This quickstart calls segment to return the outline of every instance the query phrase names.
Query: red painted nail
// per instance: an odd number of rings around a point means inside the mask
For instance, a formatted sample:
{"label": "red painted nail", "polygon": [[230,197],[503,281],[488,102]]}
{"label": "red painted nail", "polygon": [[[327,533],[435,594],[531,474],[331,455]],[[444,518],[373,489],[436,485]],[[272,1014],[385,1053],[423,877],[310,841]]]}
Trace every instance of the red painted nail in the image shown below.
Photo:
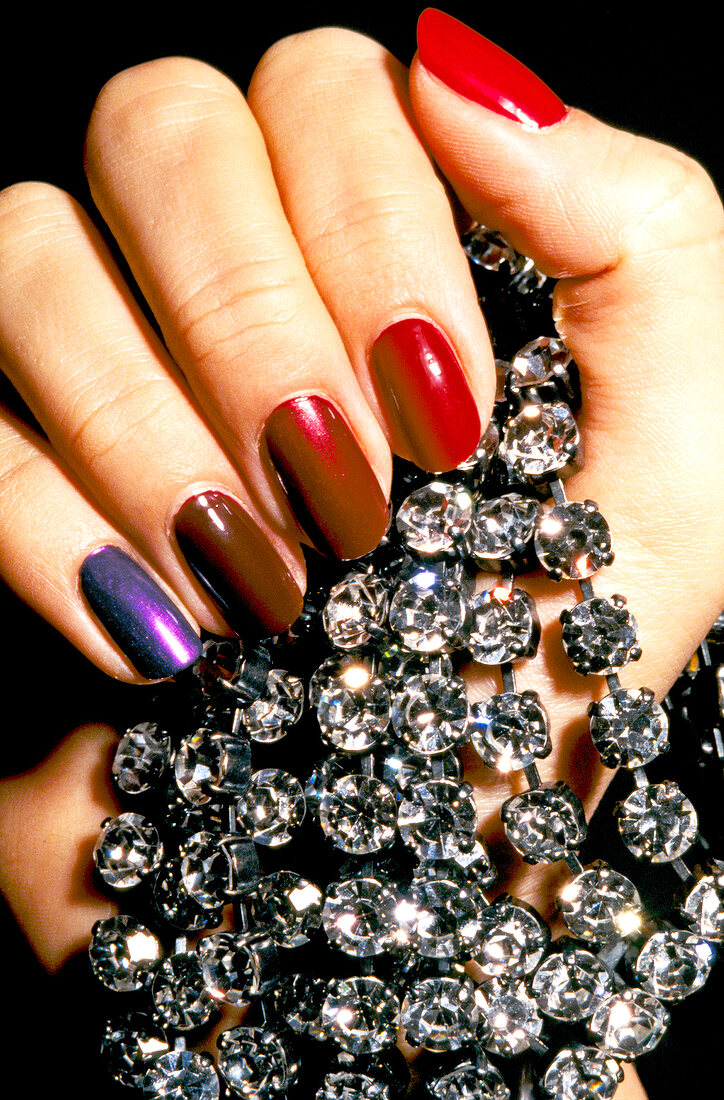
{"label": "red painted nail", "polygon": [[327,401],[316,395],[291,399],[277,407],[267,420],[264,435],[269,452],[297,518],[318,549],[342,559],[352,559],[366,554],[376,546],[387,529],[389,517],[387,503],[378,481],[362,450],[342,415]]}
{"label": "red painted nail", "polygon": [[396,322],[381,333],[372,348],[371,361],[380,400],[389,423],[399,442],[418,466],[431,471],[448,471],[471,455],[480,441],[481,427],[477,407],[463,371],[450,345],[438,328],[426,320],[410,318]]}
{"label": "red painted nail", "polygon": [[506,117],[535,128],[546,127],[558,122],[567,114],[567,108],[555,93],[529,69],[511,55],[461,22],[436,9],[428,8],[421,14],[417,29],[419,58],[425,68],[454,91],[467,98]]}

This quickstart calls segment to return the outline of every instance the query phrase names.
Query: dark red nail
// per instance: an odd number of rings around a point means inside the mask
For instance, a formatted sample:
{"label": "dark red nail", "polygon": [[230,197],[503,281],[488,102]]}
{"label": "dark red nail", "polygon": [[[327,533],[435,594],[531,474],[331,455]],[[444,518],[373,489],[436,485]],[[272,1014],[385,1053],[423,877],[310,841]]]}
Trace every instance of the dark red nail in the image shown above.
{"label": "dark red nail", "polygon": [[342,415],[327,401],[317,395],[292,399],[278,406],[267,420],[264,436],[272,459],[298,521],[318,548],[342,559],[352,559],[366,554],[376,546],[388,527],[388,506],[377,479],[358,443]]}
{"label": "dark red nail", "polygon": [[537,76],[514,57],[463,23],[436,9],[428,8],[421,14],[417,29],[419,59],[427,70],[458,94],[510,119],[537,128],[553,125],[565,117],[568,110],[556,94]]}
{"label": "dark red nail", "polygon": [[232,499],[217,491],[210,491],[191,498],[181,507],[174,520],[174,532],[180,548],[193,572],[217,604],[230,626],[240,633],[250,630],[267,634],[279,633],[296,620],[302,609],[303,595],[287,566],[267,537],[244,510]]}
{"label": "dark red nail", "polygon": [[373,345],[371,359],[379,397],[389,424],[399,440],[400,450],[404,446],[416,464],[426,470],[445,471],[452,469],[471,455],[480,441],[481,427],[477,407],[464,373],[450,345],[437,327],[425,320],[410,318],[395,323],[382,332]]}

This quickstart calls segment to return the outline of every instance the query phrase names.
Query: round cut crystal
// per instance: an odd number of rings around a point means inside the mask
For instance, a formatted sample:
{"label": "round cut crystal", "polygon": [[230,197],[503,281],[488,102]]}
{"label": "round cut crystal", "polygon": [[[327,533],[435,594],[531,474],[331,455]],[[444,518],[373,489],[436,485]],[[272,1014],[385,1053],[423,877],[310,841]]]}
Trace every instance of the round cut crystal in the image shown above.
{"label": "round cut crystal", "polygon": [[482,480],[490,465],[491,460],[497,452],[499,441],[499,430],[494,417],[489,423],[476,449],[471,456],[456,467],[458,471],[472,473],[477,480]]}
{"label": "round cut crystal", "polygon": [[631,768],[645,766],[668,748],[668,719],[663,709],[656,702],[652,691],[644,688],[635,691],[618,688],[589,707],[591,737],[604,763],[608,767],[625,766]]}
{"label": "round cut crystal", "polygon": [[347,775],[338,780],[326,791],[321,800],[319,813],[322,829],[335,846],[351,854],[361,855],[377,851],[393,843],[395,836],[397,806],[391,790],[384,783],[372,777],[356,775]]}
{"label": "round cut crystal", "polygon": [[390,718],[390,697],[387,688],[381,679],[358,665],[351,665],[337,677],[331,678],[319,694],[317,705],[317,716],[320,728],[326,740],[343,752],[368,752],[382,736],[387,728]]}
{"label": "round cut crystal", "polygon": [[553,862],[565,858],[566,854],[580,846],[586,836],[586,823],[582,805],[572,790],[560,781],[554,787],[541,787],[528,790],[507,800],[501,808],[501,816],[508,839],[527,862]]}
{"label": "round cut crystal", "polygon": [[562,951],[549,955],[537,970],[532,980],[532,991],[542,1012],[558,1020],[577,1022],[591,1016],[600,1003],[613,991],[613,979],[607,967],[588,951],[567,945]]}
{"label": "round cut crystal", "polygon": [[389,1085],[368,1074],[349,1071],[341,1071],[327,1073],[321,1086],[315,1095],[314,1100],[392,1100]]}
{"label": "round cut crystal", "polygon": [[500,497],[479,501],[475,508],[472,533],[472,554],[483,563],[505,560],[517,554],[522,554],[533,535],[534,528],[541,511],[539,501],[514,493],[509,493]]}
{"label": "round cut crystal", "polygon": [[209,1054],[196,1054],[189,1051],[170,1051],[156,1058],[147,1071],[143,1080],[143,1094],[151,1100],[218,1100],[220,1093],[219,1079]]}
{"label": "round cut crystal", "polygon": [[294,831],[300,826],[304,818],[306,806],[303,789],[296,777],[279,769],[267,768],[254,772],[248,792],[238,802],[238,815],[240,824],[247,829],[256,843],[266,847],[277,847],[287,844],[292,840]]}
{"label": "round cut crystal", "polygon": [[470,728],[473,745],[487,766],[505,772],[523,769],[533,763],[534,759],[546,757],[551,751],[548,718],[537,694],[531,690],[522,693],[508,692],[493,695],[487,700],[473,704]]}
{"label": "round cut crystal", "polygon": [[643,909],[640,897],[632,882],[602,861],[597,861],[572,879],[563,889],[559,897],[559,902],[565,923],[571,933],[579,939],[604,945],[637,931],[641,925],[643,917]]}
{"label": "round cut crystal", "polygon": [[219,842],[222,838],[219,834],[207,831],[199,831],[182,842],[179,849],[181,859],[180,870],[182,885],[188,896],[196,901],[203,909],[215,909],[224,904],[230,883],[230,869],[228,857]]}
{"label": "round cut crystal", "polygon": [[611,1100],[619,1084],[623,1079],[623,1072],[617,1060],[594,1047],[578,1046],[574,1048],[564,1048],[556,1056],[547,1069],[542,1080],[543,1089],[555,1100]]}
{"label": "round cut crystal", "polygon": [[155,722],[143,722],[128,730],[121,739],[115,753],[111,770],[114,781],[123,792],[130,795],[145,793],[156,786],[169,762],[171,750],[169,735]]}
{"label": "round cut crystal", "polygon": [[434,1100],[510,1100],[510,1093],[500,1073],[487,1060],[481,1051],[477,1051],[475,1065],[471,1062],[463,1062],[450,1071],[428,1082],[427,1087]]}
{"label": "round cut crystal", "polygon": [[219,932],[202,938],[196,947],[206,990],[214,1000],[234,1005],[248,1002],[251,976],[251,967],[248,953],[243,950],[235,934],[230,932]]}
{"label": "round cut crystal", "polygon": [[523,981],[518,982],[502,981],[496,977],[478,987],[477,996],[483,1023],[483,1044],[486,1049],[507,1056],[517,1055],[535,1045],[543,1027],[543,1019],[540,1014],[535,1000],[530,996]]}
{"label": "round cut crystal", "polygon": [[479,1015],[474,986],[470,979],[445,976],[414,981],[410,988],[403,1008],[401,1022],[406,1031],[407,1041],[413,1045],[419,1045],[434,1051],[444,1051],[458,1049],[473,1039],[478,1028]]}
{"label": "round cut crystal", "polygon": [[244,739],[202,728],[183,740],[175,756],[174,765],[176,783],[184,798],[194,806],[202,806],[209,803],[220,792],[236,795],[242,794],[248,785],[250,770],[250,748]]}
{"label": "round cut crystal", "polygon": [[459,588],[449,579],[430,569],[421,568],[418,572],[401,582],[395,589],[390,606],[389,624],[409,649],[421,652],[436,652],[450,643],[457,636],[465,617],[465,602]]}
{"label": "round cut crystal", "polygon": [[299,1063],[286,1037],[263,1027],[237,1027],[221,1033],[217,1043],[219,1051],[219,1070],[223,1079],[233,1093],[252,1100],[271,1100],[286,1093],[289,1088],[295,1084],[299,1070]]}
{"label": "round cut crystal", "polygon": [[298,721],[302,714],[304,697],[304,688],[301,679],[281,669],[272,669],[268,675],[265,688],[261,696],[242,712],[242,721],[252,740],[264,743],[277,741],[285,736],[289,727]]}
{"label": "round cut crystal", "polygon": [[378,578],[362,573],[351,573],[331,589],[322,617],[324,628],[332,644],[338,649],[354,649],[366,645],[384,635],[384,624],[388,609],[389,597],[387,586]]}
{"label": "round cut crystal", "polygon": [[414,849],[422,860],[454,858],[459,849],[469,850],[472,846],[477,823],[477,814],[472,789],[467,782],[459,783],[445,779],[435,779],[415,785],[401,801],[398,814],[398,825],[404,843]]}
{"label": "round cut crystal", "polygon": [[577,671],[583,675],[591,673],[605,675],[614,673],[629,662],[640,658],[641,650],[638,644],[636,621],[625,606],[625,598],[615,595],[609,600],[597,597],[579,602],[573,609],[562,612],[560,618],[563,624],[562,641],[568,656]]}
{"label": "round cut crystal", "polygon": [[154,884],[153,904],[159,916],[175,928],[188,932],[195,932],[207,928],[218,926],[221,920],[221,905],[216,909],[205,908],[193,897],[188,894],[183,884],[181,876],[181,858],[166,860]]}
{"label": "round cut crystal", "polygon": [[679,1001],[699,989],[707,980],[714,958],[714,949],[706,940],[687,932],[678,930],[668,930],[655,933],[647,940],[639,955],[635,965],[636,978],[644,989],[663,1000]]}
{"label": "round cut crystal", "polygon": [[475,661],[482,664],[500,664],[535,655],[540,634],[540,626],[534,602],[523,589],[502,587],[480,592],[470,600],[463,633],[465,643]]}
{"label": "round cut crystal", "polygon": [[503,895],[484,910],[481,917],[481,939],[476,952],[476,960],[484,976],[494,978],[520,978],[533,972],[540,962],[549,944],[550,934],[547,925],[532,907],[519,900]]}
{"label": "round cut crystal", "polygon": [[97,978],[109,989],[119,992],[129,992],[143,988],[161,958],[161,946],[158,939],[148,928],[135,918],[125,915],[95,922],[89,952],[92,968]]}
{"label": "round cut crystal", "polygon": [[627,989],[612,994],[602,1002],[596,1010],[590,1024],[591,1032],[600,1042],[604,1049],[627,1061],[631,1061],[654,1048],[659,1042],[667,1028],[670,1019],[669,1014],[658,999],[640,990]]}
{"label": "round cut crystal", "polygon": [[376,977],[351,977],[331,980],[322,1009],[322,1028],[326,1036],[346,1050],[357,1054],[378,1051],[392,1045],[396,1040],[400,1016],[400,1004],[393,990]]}
{"label": "round cut crystal", "polygon": [[468,258],[478,265],[490,271],[499,271],[502,263],[514,267],[518,255],[500,233],[480,224],[475,224],[462,238],[463,247]]}
{"label": "round cut crystal", "polygon": [[140,1088],[151,1059],[169,1050],[169,1044],[163,1032],[152,1018],[141,1013],[133,1012],[124,1017],[112,1019],[106,1021],[102,1043],[101,1052],[110,1073],[114,1080],[129,1088]]}
{"label": "round cut crystal", "polygon": [[415,752],[429,756],[443,753],[468,739],[468,702],[465,682],[460,677],[448,677],[431,674],[409,678],[404,689],[394,695],[391,714],[392,724],[398,734]]}
{"label": "round cut crystal", "polygon": [[135,887],[147,876],[159,868],[163,855],[163,847],[156,827],[150,820],[137,813],[125,813],[106,822],[95,845],[93,854],[96,867],[106,885],[118,890],[126,890]]}
{"label": "round cut crystal", "polygon": [[636,858],[649,860],[654,863],[671,862],[686,852],[697,839],[698,823],[696,812],[691,802],[685,797],[676,783],[668,780],[658,784],[653,784],[634,790],[616,810],[619,830],[624,843]]}
{"label": "round cut crystal", "polygon": [[709,874],[704,875],[689,893],[682,907],[682,912],[692,931],[706,939],[717,943],[724,942],[724,862],[712,860]]}
{"label": "round cut crystal", "polygon": [[333,883],[329,888],[322,915],[324,928],[330,942],[347,954],[359,957],[370,957],[392,949],[397,944],[400,927],[397,914],[400,906],[400,900],[397,894],[379,880],[368,877]]}
{"label": "round cut crystal", "polygon": [[213,1011],[213,1003],[207,990],[199,955],[192,951],[183,951],[165,958],[156,970],[151,991],[157,1015],[164,1025],[181,1031],[194,1029],[208,1023]]}
{"label": "round cut crystal", "polygon": [[573,501],[557,505],[542,515],[537,522],[534,540],[535,549],[539,560],[553,580],[569,579],[580,580],[594,575],[600,568],[611,564],[614,558],[611,548],[611,540],[609,526],[593,501],[587,500],[582,503]]}
{"label": "round cut crystal", "polygon": [[510,362],[511,384],[514,389],[533,386],[539,386],[553,378],[561,378],[567,383],[572,356],[561,339],[553,337],[541,337],[530,342],[520,349]]}
{"label": "round cut crystal", "polygon": [[476,946],[481,934],[481,920],[482,900],[478,891],[465,885],[463,877],[454,873],[452,864],[449,873],[427,870],[424,865],[416,871],[410,896],[412,906],[411,935],[415,950],[424,957],[435,958],[449,958],[471,952]]}
{"label": "round cut crystal", "polygon": [[526,404],[519,414],[507,421],[499,449],[500,456],[514,473],[524,477],[543,477],[553,474],[559,474],[572,463],[578,451],[579,435],[575,420],[568,406],[561,402],[540,404],[536,403]]}
{"label": "round cut crystal", "polygon": [[266,930],[277,945],[292,948],[308,943],[311,937],[321,925],[323,897],[322,891],[313,883],[288,870],[283,870],[272,873],[259,881],[251,901],[253,914],[258,925]]}
{"label": "round cut crystal", "polygon": [[327,790],[331,788],[335,781],[349,773],[348,757],[341,754],[332,753],[318,763],[306,782],[304,792],[307,808],[311,812],[318,816],[320,802]]}
{"label": "round cut crystal", "polygon": [[454,551],[469,530],[472,522],[472,497],[464,487],[440,481],[434,481],[411,493],[397,510],[395,521],[403,541],[409,549],[421,555],[441,556]]}

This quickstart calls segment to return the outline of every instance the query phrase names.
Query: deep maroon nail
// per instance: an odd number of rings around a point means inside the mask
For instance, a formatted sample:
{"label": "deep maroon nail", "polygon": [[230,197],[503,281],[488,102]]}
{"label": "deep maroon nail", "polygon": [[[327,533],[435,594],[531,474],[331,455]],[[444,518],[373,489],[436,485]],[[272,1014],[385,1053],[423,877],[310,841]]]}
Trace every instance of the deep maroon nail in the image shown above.
{"label": "deep maroon nail", "polygon": [[140,674],[149,679],[162,679],[173,675],[192,664],[201,654],[200,638],[175,604],[144,569],[122,550],[114,546],[104,546],[90,553],[81,566],[80,581],[82,591],[93,611],[112,639],[132,662]]}
{"label": "deep maroon nail", "polygon": [[230,626],[240,633],[251,630],[265,634],[278,634],[298,618],[303,605],[303,595],[284,561],[263,532],[237,502],[218,491],[209,491],[190,498],[181,507],[174,520],[174,532],[180,548],[195,575],[217,604]]}

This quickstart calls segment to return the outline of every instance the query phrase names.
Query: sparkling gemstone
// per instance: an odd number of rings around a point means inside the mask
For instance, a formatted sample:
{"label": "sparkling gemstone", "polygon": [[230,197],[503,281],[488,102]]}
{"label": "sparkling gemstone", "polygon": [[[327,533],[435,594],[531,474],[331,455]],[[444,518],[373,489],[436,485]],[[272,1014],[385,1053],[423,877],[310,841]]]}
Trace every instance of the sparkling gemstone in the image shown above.
{"label": "sparkling gemstone", "polygon": [[89,951],[92,968],[96,976],[107,988],[119,992],[129,992],[143,988],[161,958],[161,946],[158,939],[148,928],[135,918],[126,915],[97,921],[93,928]]}
{"label": "sparkling gemstone", "polygon": [[121,739],[116,750],[111,768],[113,779],[123,792],[130,795],[145,793],[156,786],[169,762],[171,750],[169,735],[155,722],[143,722],[128,730]]}
{"label": "sparkling gemstone", "polygon": [[400,1016],[400,1004],[393,990],[377,977],[350,977],[331,980],[322,1009],[322,1028],[327,1037],[345,1049],[357,1054],[375,1052],[395,1043]]}
{"label": "sparkling gemstone", "polygon": [[390,719],[390,695],[383,681],[361,665],[351,664],[337,677],[331,678],[321,691],[316,705],[318,722],[325,739],[342,751],[356,753],[369,751],[384,734]]}
{"label": "sparkling gemstone", "polygon": [[600,1003],[613,991],[613,980],[609,970],[596,956],[585,950],[568,945],[563,950],[550,955],[543,961],[532,979],[531,987],[541,1012],[558,1020],[577,1022],[591,1016]]}
{"label": "sparkling gemstone", "polygon": [[696,812],[691,802],[685,797],[676,783],[667,780],[661,783],[635,789],[617,809],[616,813],[620,834],[627,847],[636,858],[649,860],[655,863],[670,862],[685,854],[698,837],[698,824]]}
{"label": "sparkling gemstone", "polygon": [[569,370],[572,360],[572,356],[561,339],[549,337],[541,337],[530,342],[520,349],[512,359],[510,363],[511,384],[515,390],[525,387],[539,386],[553,378],[561,378],[567,387],[569,379]]}
{"label": "sparkling gemstone", "polygon": [[397,810],[393,793],[387,785],[372,777],[356,775],[347,775],[336,781],[321,799],[319,815],[322,829],[335,846],[351,854],[361,855],[377,851],[394,842]]}
{"label": "sparkling gemstone", "polygon": [[267,931],[277,945],[282,947],[295,948],[307,943],[320,926],[322,917],[323,894],[319,887],[292,871],[282,870],[268,875],[259,882],[252,900],[252,912],[258,925]]}
{"label": "sparkling gemstone", "polygon": [[347,954],[359,957],[370,957],[390,950],[397,944],[400,927],[397,915],[400,904],[399,896],[386,885],[371,876],[333,883],[329,888],[322,915],[324,928],[330,942]]}
{"label": "sparkling gemstone", "polygon": [[499,449],[500,456],[514,473],[524,477],[543,477],[555,474],[560,476],[576,457],[579,444],[579,433],[571,411],[566,404],[559,402],[541,404],[535,403],[526,404],[519,414],[506,422]]}
{"label": "sparkling gemstone", "polygon": [[527,768],[537,758],[546,757],[551,752],[548,718],[536,692],[526,691],[522,693],[508,692],[494,695],[484,701],[473,704],[470,727],[473,745],[487,766],[506,772]]}
{"label": "sparkling gemstone", "polygon": [[337,779],[341,778],[349,773],[349,758],[341,754],[332,753],[319,762],[307,780],[304,790],[305,798],[308,812],[318,816],[321,799]]}
{"label": "sparkling gemstone", "polygon": [[265,688],[261,696],[242,712],[242,721],[252,740],[259,742],[274,742],[282,738],[287,734],[289,727],[298,721],[302,714],[304,697],[304,687],[300,679],[281,669],[272,669],[268,675]]}
{"label": "sparkling gemstone", "polygon": [[479,1014],[473,982],[467,977],[441,976],[414,981],[409,990],[403,1007],[401,1023],[406,1030],[407,1041],[413,1045],[419,1045],[434,1051],[444,1051],[458,1049],[473,1039],[478,1028]]}
{"label": "sparkling gemstone", "polygon": [[430,674],[409,678],[404,689],[393,696],[391,717],[394,730],[414,751],[427,756],[441,754],[468,739],[468,716],[469,708],[465,682],[460,678]]}
{"label": "sparkling gemstone", "polygon": [[524,982],[502,981],[496,977],[478,987],[476,995],[483,1023],[483,1044],[487,1050],[507,1056],[517,1055],[535,1045],[543,1027],[543,1021],[535,1001],[528,993]]}
{"label": "sparkling gemstone", "polygon": [[155,972],[151,991],[157,1015],[163,1024],[178,1030],[191,1030],[208,1022],[213,1012],[213,1003],[207,990],[199,957],[194,951],[182,951],[165,958]]}
{"label": "sparkling gemstone", "polygon": [[460,849],[452,855],[453,863],[462,870],[468,882],[480,889],[484,889],[493,884],[497,877],[497,872],[492,862],[488,851],[480,840],[476,839],[470,849]]}
{"label": "sparkling gemstone", "polygon": [[168,1052],[155,1059],[147,1071],[143,1081],[143,1094],[151,1100],[218,1100],[220,1093],[220,1082],[209,1054],[197,1054],[183,1050]]}
{"label": "sparkling gemstone", "polygon": [[220,1033],[217,1044],[219,1051],[219,1070],[223,1079],[235,1095],[254,1100],[270,1100],[285,1093],[296,1082],[299,1071],[298,1059],[286,1035],[280,1035],[265,1027],[237,1027]]}
{"label": "sparkling gemstone", "polygon": [[612,994],[602,1002],[596,1010],[590,1024],[591,1032],[600,1042],[604,1049],[626,1060],[630,1061],[651,1050],[658,1044],[669,1024],[670,1015],[658,999],[641,990],[626,989]]}
{"label": "sparkling gemstone", "polygon": [[533,788],[509,799],[501,806],[501,816],[508,839],[527,862],[553,862],[565,858],[566,854],[580,846],[586,836],[586,823],[582,805],[572,790],[560,781],[552,787]]}
{"label": "sparkling gemstone", "polygon": [[501,264],[514,265],[518,255],[501,234],[482,225],[476,224],[462,238],[463,249],[470,260],[490,271],[499,271]]}
{"label": "sparkling gemstone", "polygon": [[352,573],[331,589],[322,617],[323,625],[332,644],[338,649],[356,649],[384,636],[384,625],[389,603],[388,587],[380,579],[363,573]]}
{"label": "sparkling gemstone", "polygon": [[93,854],[96,867],[105,884],[117,890],[130,889],[138,885],[147,876],[159,867],[163,856],[163,847],[156,827],[150,820],[137,813],[125,813],[106,822],[95,845]]}
{"label": "sparkling gemstone", "polygon": [[330,1072],[325,1076],[322,1085],[315,1095],[315,1100],[391,1100],[391,1096],[389,1086],[368,1074],[349,1071]]}
{"label": "sparkling gemstone", "polygon": [[101,1052],[107,1067],[114,1080],[129,1088],[140,1088],[151,1059],[169,1050],[169,1044],[163,1032],[152,1018],[141,1013],[133,1012],[126,1016],[107,1020],[105,1025],[101,1048]]}
{"label": "sparkling gemstone", "polygon": [[599,569],[612,563],[614,556],[612,552],[609,526],[593,501],[587,500],[582,503],[574,501],[556,505],[540,517],[537,523],[534,540],[535,549],[539,560],[552,579],[559,580],[565,579],[580,580],[594,575]]}
{"label": "sparkling gemstone", "polygon": [[481,936],[481,914],[483,903],[479,891],[466,885],[461,875],[454,872],[454,865],[450,865],[448,870],[439,872],[429,865],[422,865],[415,873],[410,896],[412,908],[411,935],[415,950],[424,957],[445,959],[471,952]]}
{"label": "sparkling gemstone", "polygon": [[403,541],[408,548],[421,555],[441,556],[453,552],[471,528],[473,509],[472,497],[465,487],[440,481],[434,481],[411,493],[397,510],[395,521]]}
{"label": "sparkling gemstone", "polygon": [[401,582],[395,589],[390,606],[389,621],[391,629],[397,633],[408,648],[420,652],[436,652],[452,642],[459,632],[465,617],[465,601],[457,585],[450,579],[431,569],[423,567],[416,573]]}
{"label": "sparkling gemstone", "polygon": [[221,920],[221,905],[217,909],[205,908],[193,897],[188,894],[183,884],[181,873],[181,858],[167,860],[161,870],[154,886],[153,904],[159,916],[175,928],[188,932],[195,932],[207,928],[218,926]]}
{"label": "sparkling gemstone", "polygon": [[415,784],[400,803],[398,818],[400,833],[405,844],[413,848],[422,860],[455,858],[455,854],[460,850],[471,850],[477,823],[477,813],[472,789],[467,782],[459,783],[445,779],[434,779],[426,782]]}
{"label": "sparkling gemstone", "polygon": [[182,883],[186,893],[205,909],[216,909],[224,903],[230,882],[230,869],[229,860],[226,853],[220,844],[222,837],[218,834],[206,831],[199,831],[182,842],[179,851],[181,862],[180,870]]}
{"label": "sparkling gemstone", "polygon": [[470,601],[463,633],[464,642],[476,662],[483,664],[500,664],[535,655],[540,634],[540,626],[534,602],[523,589],[500,587],[478,593]]}
{"label": "sparkling gemstone", "polygon": [[319,665],[310,678],[309,685],[309,701],[311,706],[316,709],[323,694],[333,686],[341,681],[354,689],[355,685],[361,686],[370,680],[374,675],[372,664],[369,658],[355,654],[340,653],[328,658]]}
{"label": "sparkling gemstone", "polygon": [[248,1002],[251,973],[250,959],[236,935],[230,932],[220,932],[206,936],[200,940],[196,948],[207,993],[216,1001],[234,1005]]}
{"label": "sparkling gemstone", "polygon": [[618,688],[589,707],[591,737],[606,766],[615,767],[622,765],[632,768],[646,765],[668,748],[668,719],[663,709],[656,702],[652,691],[642,688],[636,691]]}
{"label": "sparkling gemstone", "polygon": [[714,958],[714,948],[705,940],[688,932],[677,930],[669,930],[655,933],[647,940],[639,955],[635,965],[636,978],[645,990],[663,1000],[680,1001],[704,985],[709,975]]}
{"label": "sparkling gemstone", "polygon": [[635,620],[625,606],[625,598],[616,595],[609,600],[597,597],[579,602],[573,609],[562,612],[560,618],[563,624],[562,641],[567,654],[577,671],[582,674],[612,674],[630,661],[640,659],[641,653],[637,638],[637,626]]}
{"label": "sparkling gemstone", "polygon": [[208,803],[220,792],[235,796],[243,793],[248,786],[250,774],[250,751],[248,743],[244,739],[202,728],[183,740],[176,754],[174,765],[176,784],[186,800],[196,806]]}
{"label": "sparkling gemstone", "polygon": [[630,934],[640,928],[643,916],[643,909],[640,897],[632,882],[602,861],[597,861],[573,878],[562,890],[559,899],[563,918],[570,932],[579,939],[603,945]]}
{"label": "sparkling gemstone", "polygon": [[560,1051],[548,1067],[542,1079],[543,1088],[555,1100],[611,1100],[619,1084],[623,1078],[623,1072],[617,1060],[594,1047],[578,1046],[574,1048],[565,1048]]}
{"label": "sparkling gemstone", "polygon": [[703,876],[689,893],[682,907],[682,913],[691,930],[706,939],[717,943],[724,942],[724,863],[712,859],[709,873]]}
{"label": "sparkling gemstone", "polygon": [[481,923],[481,940],[476,952],[476,960],[484,976],[494,978],[520,978],[534,971],[542,959],[550,941],[550,933],[547,925],[533,908],[520,900],[503,895],[482,911]]}
{"label": "sparkling gemstone", "polygon": [[434,766],[431,758],[420,756],[402,743],[395,743],[382,759],[382,778],[389,786],[402,792],[407,792],[413,785],[433,778],[433,766],[440,769],[441,777],[459,781],[462,771],[459,757],[453,752],[442,753],[434,757]]}
{"label": "sparkling gemstone", "polygon": [[248,830],[256,843],[266,847],[277,847],[287,844],[292,840],[294,832],[302,823],[306,807],[303,789],[296,777],[280,769],[268,768],[254,772],[248,792],[238,803],[239,823]]}
{"label": "sparkling gemstone", "polygon": [[286,976],[273,992],[275,1008],[296,1035],[303,1035],[325,1041],[325,1035],[321,1028],[321,1009],[327,990],[327,983],[324,979],[308,974],[294,974]]}
{"label": "sparkling gemstone", "polygon": [[482,480],[489,467],[491,461],[497,451],[499,440],[499,430],[495,419],[491,419],[476,449],[470,457],[462,462],[456,469],[459,471],[472,473],[477,480]]}
{"label": "sparkling gemstone", "polygon": [[507,559],[517,554],[522,554],[533,535],[534,528],[541,511],[539,502],[512,492],[497,498],[480,500],[477,504],[474,515],[471,545],[473,555],[485,564]]}
{"label": "sparkling gemstone", "polygon": [[510,1100],[510,1093],[499,1071],[490,1064],[481,1052],[476,1052],[476,1062],[463,1062],[448,1072],[428,1082],[427,1087],[434,1100]]}
{"label": "sparkling gemstone", "polygon": [[263,645],[250,646],[238,639],[209,640],[204,643],[202,655],[194,671],[201,683],[205,696],[209,698],[218,697],[223,706],[247,706],[262,694],[271,661],[268,651]]}

